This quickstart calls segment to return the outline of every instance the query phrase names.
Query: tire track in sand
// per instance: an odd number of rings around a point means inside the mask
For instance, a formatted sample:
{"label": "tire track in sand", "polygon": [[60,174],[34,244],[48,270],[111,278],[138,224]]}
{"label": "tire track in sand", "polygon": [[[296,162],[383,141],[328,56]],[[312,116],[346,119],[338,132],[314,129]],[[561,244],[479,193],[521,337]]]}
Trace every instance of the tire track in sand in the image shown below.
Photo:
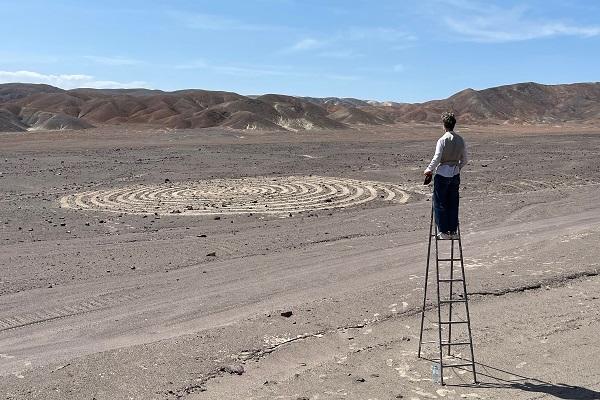
{"label": "tire track in sand", "polygon": [[117,293],[111,293],[86,299],[82,301],[70,303],[60,306],[42,309],[36,311],[12,315],[0,318],[0,332],[53,320],[92,312],[135,300],[143,296],[141,293],[131,293],[128,289],[128,293],[119,292]]}

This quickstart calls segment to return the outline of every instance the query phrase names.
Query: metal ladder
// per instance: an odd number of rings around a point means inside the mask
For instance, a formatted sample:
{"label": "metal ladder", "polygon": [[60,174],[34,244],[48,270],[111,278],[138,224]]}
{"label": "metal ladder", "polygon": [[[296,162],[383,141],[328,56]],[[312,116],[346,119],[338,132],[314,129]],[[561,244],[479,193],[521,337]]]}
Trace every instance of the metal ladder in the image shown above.
{"label": "metal ladder", "polygon": [[[418,357],[421,358],[422,345],[428,343],[437,343],[439,350],[439,360],[432,360],[438,363],[440,368],[440,383],[444,386],[444,368],[472,367],[473,379],[474,383],[477,383],[469,310],[460,230],[458,226],[457,238],[447,239],[438,239],[437,225],[434,223],[433,202],[432,198],[432,206],[425,279],[418,352]],[[423,341],[423,335],[430,264],[432,240],[435,240],[435,256],[438,328],[438,341]],[[448,363],[444,365],[443,349],[447,347],[447,355],[452,356],[452,350],[453,346],[469,346],[471,357],[470,361],[459,358],[455,358],[464,362]],[[453,325],[467,325],[467,337],[453,342],[452,331]],[[440,258],[439,241],[450,242],[450,258]],[[465,317],[461,319],[455,314],[453,320],[453,304],[464,304]],[[449,262],[449,276],[440,278],[440,263]],[[449,298],[442,298],[440,284],[449,285]],[[455,281],[462,291],[462,295],[453,293]],[[442,306],[447,306],[447,320],[442,320]],[[455,276],[454,272],[457,262],[460,262],[460,277]],[[447,340],[443,340],[442,326],[447,327]],[[455,258],[455,242],[458,242],[459,258]]]}

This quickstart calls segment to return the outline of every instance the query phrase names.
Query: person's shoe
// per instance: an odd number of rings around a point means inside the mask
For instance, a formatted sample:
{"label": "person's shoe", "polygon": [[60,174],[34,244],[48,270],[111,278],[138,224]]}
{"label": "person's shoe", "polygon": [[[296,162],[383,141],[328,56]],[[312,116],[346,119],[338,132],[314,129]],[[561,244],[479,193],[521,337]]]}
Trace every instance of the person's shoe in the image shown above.
{"label": "person's shoe", "polygon": [[459,236],[458,232],[451,232],[450,234],[450,238],[456,240],[460,239],[459,238]]}
{"label": "person's shoe", "polygon": [[450,234],[448,233],[441,232],[437,234],[437,239],[440,240],[448,240],[452,238]]}

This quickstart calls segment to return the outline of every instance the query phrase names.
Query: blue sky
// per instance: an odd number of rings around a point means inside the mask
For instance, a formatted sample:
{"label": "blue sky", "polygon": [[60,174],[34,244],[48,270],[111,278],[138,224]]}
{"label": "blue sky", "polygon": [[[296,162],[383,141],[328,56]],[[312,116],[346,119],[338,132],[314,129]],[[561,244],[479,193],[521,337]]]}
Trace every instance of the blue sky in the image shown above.
{"label": "blue sky", "polygon": [[3,22],[0,26],[0,82],[41,82],[65,88],[82,87],[144,87],[168,90],[191,88],[234,91],[243,94],[278,93],[319,97],[334,96],[412,102],[443,98],[467,87],[478,89],[510,83],[533,81],[550,84],[600,80],[600,2],[595,0],[474,1],[470,0],[210,0],[145,0],[98,1],[64,0],[0,0]]}

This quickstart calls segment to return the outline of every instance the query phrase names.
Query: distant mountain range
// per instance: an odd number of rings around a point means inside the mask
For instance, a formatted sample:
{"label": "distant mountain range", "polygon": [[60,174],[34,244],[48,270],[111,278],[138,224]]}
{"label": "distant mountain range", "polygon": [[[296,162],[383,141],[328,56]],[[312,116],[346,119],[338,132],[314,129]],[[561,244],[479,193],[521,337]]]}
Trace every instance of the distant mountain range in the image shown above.
{"label": "distant mountain range", "polygon": [[274,94],[255,96],[244,96],[229,92],[198,90],[182,90],[170,92],[145,89],[82,89],[64,90],[53,86],[38,84],[9,83],[0,85],[0,131],[83,129],[95,126],[122,124],[143,124],[168,128],[204,128],[217,126],[238,129],[295,130],[318,129],[339,129],[370,125],[383,125],[407,122],[439,122],[440,114],[448,109],[454,111],[461,123],[486,124],[528,124],[573,122],[590,123],[600,122],[600,83],[584,83],[557,85],[545,85],[534,83],[522,83],[481,90],[466,89],[446,99],[415,104],[371,101],[349,98],[324,98],[298,97]]}

